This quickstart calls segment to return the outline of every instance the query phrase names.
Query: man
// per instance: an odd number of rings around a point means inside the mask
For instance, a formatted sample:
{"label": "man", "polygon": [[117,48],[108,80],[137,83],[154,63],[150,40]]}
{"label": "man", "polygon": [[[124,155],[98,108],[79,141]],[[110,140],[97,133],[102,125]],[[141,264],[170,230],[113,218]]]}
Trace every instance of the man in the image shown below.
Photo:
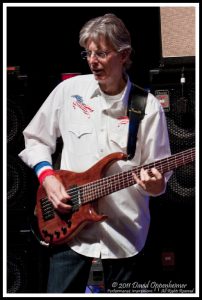
{"label": "man", "polygon": [[[63,140],[63,148],[61,158],[61,169],[78,173],[84,172],[111,153],[120,152],[126,153],[128,137],[128,98],[131,87],[131,82],[126,72],[130,65],[131,43],[130,34],[121,20],[111,13],[91,20],[84,25],[80,32],[80,45],[85,49],[82,53],[82,57],[87,59],[92,74],[78,76],[61,82],[51,93],[23,133],[25,138],[25,148],[19,155],[25,163],[34,169],[54,208],[61,215],[69,214],[72,210],[71,197],[53,170],[51,155],[55,152],[57,138],[61,136]],[[97,211],[108,216],[106,220],[102,222],[89,223],[68,242],[51,250],[50,261],[50,268],[47,293],[84,292],[86,287],[92,260],[99,257],[102,259],[106,292],[112,288],[113,283],[133,282],[135,277],[135,266],[138,253],[143,249],[147,236],[150,222],[149,203],[149,195],[159,195],[165,192],[166,184],[170,174],[165,175],[160,173],[156,168],[151,169],[152,174],[142,168],[139,177],[133,173],[135,184],[97,200],[96,205]],[[166,122],[164,112],[157,99],[149,92],[144,117],[139,125],[135,155],[133,159],[128,161],[120,160],[112,164],[107,171],[106,176],[127,170],[135,166],[144,165],[170,155],[170,149]]]}

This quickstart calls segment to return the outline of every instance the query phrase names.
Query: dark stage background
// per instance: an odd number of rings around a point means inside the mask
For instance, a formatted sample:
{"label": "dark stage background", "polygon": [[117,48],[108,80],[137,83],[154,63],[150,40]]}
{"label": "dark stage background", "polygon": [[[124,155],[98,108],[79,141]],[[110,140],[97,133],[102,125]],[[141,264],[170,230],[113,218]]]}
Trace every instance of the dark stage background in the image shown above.
{"label": "dark stage background", "polygon": [[17,64],[21,66],[23,72],[31,74],[36,74],[38,73],[51,76],[63,72],[75,72],[88,73],[89,71],[86,63],[80,57],[80,51],[82,50],[78,44],[79,32],[84,23],[91,18],[107,13],[114,13],[123,20],[131,33],[132,39],[132,44],[135,51],[134,61],[134,65],[131,71],[132,78],[143,84],[149,69],[158,65],[160,50],[159,44],[160,30],[159,8],[125,7],[106,8],[102,7],[56,7],[52,8],[48,7],[29,7],[31,8],[19,7],[15,8],[9,7],[8,10],[7,34],[8,42],[8,64],[13,65]]}
{"label": "dark stage background", "polygon": [[[61,73],[76,73],[87,74],[89,70],[86,62],[80,59],[79,32],[83,24],[91,18],[108,13],[114,13],[124,21],[131,34],[134,52],[133,59],[133,65],[129,72],[131,80],[145,88],[149,89],[156,95],[163,94],[165,98],[169,96],[169,105],[165,109],[171,142],[171,147],[173,154],[195,145],[195,92],[194,63],[179,62],[167,65],[162,64],[161,49],[160,13],[159,7],[52,7],[8,7],[7,12],[7,63],[9,67],[16,66],[20,67],[8,70],[7,110],[8,126],[7,131],[8,167],[8,195],[7,202],[8,212],[7,235],[8,251],[7,288],[9,293],[45,292],[48,267],[47,255],[49,251],[39,244],[30,227],[30,220],[33,214],[38,183],[32,171],[19,160],[17,155],[24,146],[22,131],[34,115],[39,107],[51,91],[61,80]],[[166,194],[156,198],[151,198],[150,206],[151,210],[151,226],[147,242],[138,266],[139,282],[155,281],[159,283],[167,282],[186,284],[186,289],[194,292],[195,282],[195,180],[194,163],[177,170],[168,186]],[[94,261],[89,280],[89,291],[102,292],[103,281],[101,265],[99,261]],[[183,98],[180,80],[183,71],[186,78],[186,83],[183,87]],[[57,161],[60,151],[60,143],[54,161]]]}

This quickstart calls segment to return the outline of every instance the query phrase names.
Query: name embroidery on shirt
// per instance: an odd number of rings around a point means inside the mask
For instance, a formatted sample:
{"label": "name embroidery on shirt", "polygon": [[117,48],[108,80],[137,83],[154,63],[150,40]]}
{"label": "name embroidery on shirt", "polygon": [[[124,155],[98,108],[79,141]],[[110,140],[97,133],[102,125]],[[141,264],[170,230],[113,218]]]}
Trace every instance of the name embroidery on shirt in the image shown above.
{"label": "name embroidery on shirt", "polygon": [[81,96],[77,95],[72,95],[71,97],[76,99],[73,102],[73,108],[76,109],[77,107],[81,109],[88,117],[89,119],[90,117],[90,112],[91,114],[94,110],[89,106],[85,104],[83,98]]}
{"label": "name embroidery on shirt", "polygon": [[121,116],[117,118],[118,122],[117,128],[118,127],[119,127],[124,124],[128,124],[129,123],[129,119],[128,116]]}

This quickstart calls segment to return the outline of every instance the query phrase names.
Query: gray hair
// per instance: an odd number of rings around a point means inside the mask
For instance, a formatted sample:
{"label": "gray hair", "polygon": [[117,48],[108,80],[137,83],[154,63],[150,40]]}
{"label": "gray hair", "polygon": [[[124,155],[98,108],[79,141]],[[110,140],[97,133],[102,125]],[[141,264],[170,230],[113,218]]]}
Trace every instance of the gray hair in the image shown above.
{"label": "gray hair", "polygon": [[90,20],[86,23],[84,25],[80,32],[79,41],[80,46],[85,48],[87,43],[90,38],[97,43],[102,35],[112,46],[115,50],[119,52],[125,50],[129,52],[128,60],[125,65],[125,68],[129,68],[131,64],[130,55],[132,50],[131,43],[131,39],[130,34],[123,22],[120,18],[113,14],[106,14],[103,16],[97,17]]}

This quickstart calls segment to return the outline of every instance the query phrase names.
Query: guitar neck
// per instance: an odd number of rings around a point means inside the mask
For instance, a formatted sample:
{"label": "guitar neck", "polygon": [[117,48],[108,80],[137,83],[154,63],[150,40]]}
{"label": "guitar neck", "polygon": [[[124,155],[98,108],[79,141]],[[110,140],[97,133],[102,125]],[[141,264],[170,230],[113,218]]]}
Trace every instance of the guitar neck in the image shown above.
{"label": "guitar neck", "polygon": [[81,200],[82,204],[93,201],[97,199],[108,195],[115,192],[133,185],[135,182],[134,178],[132,174],[136,173],[139,177],[141,168],[149,171],[154,167],[158,169],[160,173],[164,174],[165,173],[187,164],[195,160],[195,147],[190,149],[186,150],[170,156],[170,157],[165,158],[152,163],[141,166],[136,167],[128,171],[126,171],[109,176],[84,185],[79,187],[79,191],[81,196]]}

